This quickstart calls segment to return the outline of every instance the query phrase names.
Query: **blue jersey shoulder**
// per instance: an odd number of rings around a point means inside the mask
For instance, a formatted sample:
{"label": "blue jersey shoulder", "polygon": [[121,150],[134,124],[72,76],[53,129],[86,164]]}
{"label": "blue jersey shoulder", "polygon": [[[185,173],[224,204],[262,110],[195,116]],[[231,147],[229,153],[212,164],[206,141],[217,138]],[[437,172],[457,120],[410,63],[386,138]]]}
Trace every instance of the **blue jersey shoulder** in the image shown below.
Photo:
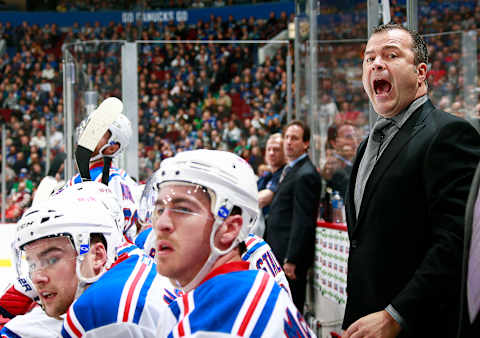
{"label": "blue jersey shoulder", "polygon": [[21,337],[10,330],[6,327],[4,326],[0,331],[0,337],[3,338],[21,338]]}
{"label": "blue jersey shoulder", "polygon": [[87,331],[120,321],[131,322],[138,323],[144,307],[147,294],[150,287],[156,274],[156,268],[152,259],[142,253],[141,255],[133,255],[125,259],[105,273],[100,279],[89,287],[77,300],[73,305],[73,311],[78,321],[84,330]]}
{"label": "blue jersey shoulder", "polygon": [[[265,300],[265,306],[263,306],[262,312],[256,323],[254,332],[261,336],[273,312],[276,302],[281,291],[280,287],[267,275],[262,271],[250,270],[227,273],[219,275],[206,281],[196,288],[193,294],[194,302],[194,308],[193,312],[189,314],[189,322],[191,329],[191,333],[201,331],[220,332],[230,334],[235,323],[244,311],[247,299],[257,298],[260,294]],[[181,314],[176,301],[169,306],[174,314],[178,318]],[[232,292],[232,285],[235,285],[235,292]],[[255,282],[260,278],[262,283]],[[265,283],[270,284],[267,289]],[[225,295],[220,297],[217,295]]]}
{"label": "blue jersey shoulder", "polygon": [[145,243],[149,235],[152,231],[152,230],[151,226],[150,228],[144,230],[138,234],[135,240],[135,245],[140,248],[143,249],[144,249],[145,245]]}

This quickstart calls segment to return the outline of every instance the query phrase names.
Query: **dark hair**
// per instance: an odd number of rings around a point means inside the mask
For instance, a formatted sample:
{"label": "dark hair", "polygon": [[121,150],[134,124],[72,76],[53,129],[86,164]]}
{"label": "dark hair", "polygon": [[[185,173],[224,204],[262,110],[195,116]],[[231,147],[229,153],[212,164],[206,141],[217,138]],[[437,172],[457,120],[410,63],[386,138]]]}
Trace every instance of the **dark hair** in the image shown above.
{"label": "dark hair", "polygon": [[107,243],[105,238],[103,234],[101,233],[91,233],[90,236],[90,244],[102,243],[104,245],[105,249],[106,251],[107,249]]}
{"label": "dark hair", "polygon": [[[236,206],[235,205],[232,209],[232,210],[230,213],[231,217],[233,215],[242,215],[242,210],[240,207]],[[247,251],[247,249],[245,241],[243,241],[238,244],[238,246],[240,255],[241,255]]]}
{"label": "dark hair", "polygon": [[303,121],[299,120],[293,120],[287,124],[284,129],[284,134],[289,127],[294,125],[299,127],[303,129],[303,142],[309,142],[310,140],[310,129],[308,125],[306,125]]}
{"label": "dark hair", "polygon": [[374,28],[372,35],[374,34],[397,29],[402,30],[408,33],[412,40],[412,50],[414,54],[414,64],[417,65],[421,63],[428,64],[428,51],[426,43],[422,36],[417,32],[413,30],[407,28],[402,25],[396,24],[383,24],[385,25],[380,25]]}

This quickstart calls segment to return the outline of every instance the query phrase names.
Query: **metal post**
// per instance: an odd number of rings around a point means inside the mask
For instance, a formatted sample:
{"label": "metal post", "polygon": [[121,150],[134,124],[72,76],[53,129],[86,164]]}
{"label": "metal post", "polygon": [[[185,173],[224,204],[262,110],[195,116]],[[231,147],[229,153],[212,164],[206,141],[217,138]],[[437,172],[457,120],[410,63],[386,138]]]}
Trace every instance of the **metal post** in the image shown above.
{"label": "metal post", "polygon": [[418,0],[407,0],[407,28],[412,29],[410,30],[418,31]]}
{"label": "metal post", "polygon": [[373,31],[373,28],[379,24],[379,4],[378,0],[368,0],[367,5],[367,23],[368,27],[367,28],[368,32],[368,36],[369,38]]}
{"label": "metal post", "polygon": [[2,188],[1,197],[2,204],[1,215],[1,223],[5,223],[6,201],[6,163],[7,156],[6,155],[6,130],[5,123],[3,123],[2,126],[2,167],[1,184]]}
{"label": "metal post", "polygon": [[308,74],[310,78],[310,90],[309,94],[310,98],[310,109],[308,115],[304,117],[304,122],[311,125],[313,117],[317,114],[318,110],[318,81],[317,70],[318,66],[317,47],[317,0],[309,0],[309,19],[310,23],[309,40],[310,52],[309,57],[310,71]]}
{"label": "metal post", "polygon": [[465,117],[471,121],[475,128],[480,131],[480,125],[477,118],[472,118],[475,113],[476,116],[476,107],[478,103],[478,95],[476,95],[476,87],[478,75],[477,56],[477,32],[473,29],[472,31],[462,32],[462,64],[464,77],[463,90],[463,94],[465,105],[466,113]]}
{"label": "metal post", "polygon": [[63,53],[63,80],[64,86],[63,90],[64,100],[64,125],[65,151],[67,155],[65,162],[65,178],[66,180],[73,176],[74,170],[74,157],[73,142],[74,96],[75,72],[75,65],[71,56],[67,49],[63,45],[62,49]]}
{"label": "metal post", "polygon": [[87,113],[87,117],[93,110],[95,110],[98,104],[98,92],[92,89],[91,90],[92,85],[91,81],[89,84],[90,88],[89,90],[85,92],[85,108]]}
{"label": "metal post", "polygon": [[122,99],[124,106],[124,113],[130,120],[132,127],[132,135],[129,146],[122,155],[123,157],[120,162],[122,166],[132,178],[138,179],[139,175],[138,160],[138,65],[137,42],[128,42],[122,45]]}
{"label": "metal post", "polygon": [[287,57],[286,62],[287,62],[286,66],[287,70],[287,97],[286,95],[287,101],[287,123],[291,121],[292,119],[292,58],[289,50],[289,46],[287,44]]}
{"label": "metal post", "polygon": [[300,108],[301,110],[300,103],[301,95],[300,91],[301,87],[301,74],[300,51],[300,47],[301,43],[300,38],[300,20],[297,12],[297,15],[294,20],[295,28],[294,54],[295,70],[295,115],[297,119],[300,115]]}
{"label": "metal post", "polygon": [[46,159],[45,172],[45,176],[47,176],[50,169],[50,140],[51,134],[50,136],[51,120],[51,114],[48,114],[47,118],[46,116],[46,154],[45,161]]}
{"label": "metal post", "polygon": [[[370,37],[373,31],[374,27],[378,25],[379,23],[379,4],[378,0],[368,0],[367,5],[367,12],[368,16],[367,23],[368,37]],[[369,124],[370,130],[377,119],[377,115],[372,106],[370,102],[369,107]]]}

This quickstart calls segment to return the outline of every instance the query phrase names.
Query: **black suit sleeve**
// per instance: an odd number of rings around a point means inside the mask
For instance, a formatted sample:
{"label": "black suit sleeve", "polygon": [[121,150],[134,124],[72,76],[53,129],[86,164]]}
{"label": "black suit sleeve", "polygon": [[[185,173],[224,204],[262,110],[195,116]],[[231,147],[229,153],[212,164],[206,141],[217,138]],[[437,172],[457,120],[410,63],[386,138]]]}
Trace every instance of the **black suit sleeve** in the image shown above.
{"label": "black suit sleeve", "polygon": [[[425,194],[427,205],[424,206],[427,211],[427,221],[431,236],[430,244],[426,250],[423,260],[411,279],[400,293],[393,299],[392,304],[404,319],[408,328],[422,327],[422,319],[424,315],[437,311],[455,312],[458,301],[462,259],[465,206],[474,172],[479,159],[479,137],[476,131],[464,122],[449,124],[443,128],[433,137],[425,153],[426,154],[422,168],[423,190],[419,187],[418,194]],[[404,207],[408,208],[407,200]],[[408,250],[408,243],[404,248]]]}

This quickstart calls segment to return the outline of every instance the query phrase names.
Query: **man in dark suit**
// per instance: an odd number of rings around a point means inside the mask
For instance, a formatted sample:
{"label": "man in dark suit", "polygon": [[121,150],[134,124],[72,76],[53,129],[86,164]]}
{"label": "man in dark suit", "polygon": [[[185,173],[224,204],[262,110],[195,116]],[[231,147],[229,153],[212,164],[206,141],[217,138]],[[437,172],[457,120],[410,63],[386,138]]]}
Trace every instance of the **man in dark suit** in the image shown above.
{"label": "man in dark suit", "polygon": [[315,233],[321,186],[321,179],[315,167],[308,157],[307,152],[310,140],[310,128],[301,121],[295,120],[286,125],[284,136],[284,153],[288,162],[281,174],[279,187],[273,198],[270,211],[266,221],[266,230],[265,239],[270,245],[279,262],[283,263],[283,268],[289,283],[294,302],[300,312],[303,312],[306,291],[307,271],[314,259]]}
{"label": "man in dark suit", "polygon": [[375,29],[366,46],[363,63],[363,85],[379,118],[367,140],[360,145],[354,163],[346,198],[346,213],[350,244],[347,285],[348,297],[343,325],[345,337],[453,337],[458,325],[460,284],[465,206],[475,168],[480,159],[480,136],[469,123],[435,108],[428,98],[426,80],[428,53],[425,42],[421,36],[399,25],[382,25]]}
{"label": "man in dark suit", "polygon": [[474,338],[480,336],[480,301],[479,297],[480,291],[480,217],[480,165],[479,163],[472,183],[467,203],[465,219],[465,237],[462,276],[462,289],[460,303],[461,314],[459,316],[461,324],[456,338]]}

